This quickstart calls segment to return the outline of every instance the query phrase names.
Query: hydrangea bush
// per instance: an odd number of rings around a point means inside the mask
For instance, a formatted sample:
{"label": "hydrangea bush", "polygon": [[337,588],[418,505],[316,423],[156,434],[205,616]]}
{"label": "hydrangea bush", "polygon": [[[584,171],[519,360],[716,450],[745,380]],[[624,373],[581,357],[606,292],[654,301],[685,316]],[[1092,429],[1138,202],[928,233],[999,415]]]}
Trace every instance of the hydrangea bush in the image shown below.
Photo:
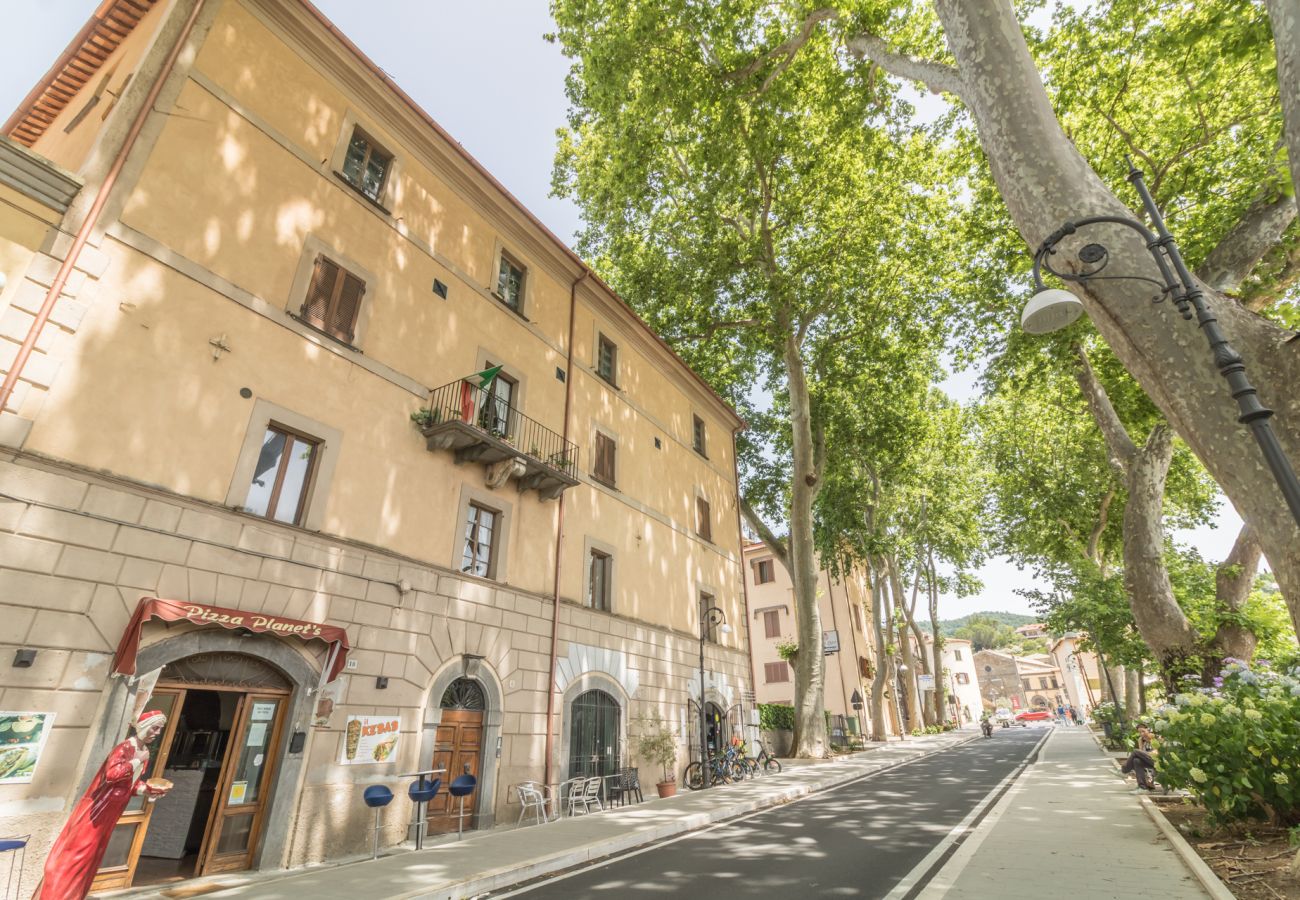
{"label": "hydrangea bush", "polygon": [[1157,764],[1161,782],[1169,787],[1186,789],[1204,806],[1212,820],[1219,823],[1256,818],[1287,825],[1300,824],[1300,668],[1287,673],[1273,671],[1263,662],[1253,672],[1244,662],[1229,659],[1213,687],[1192,689],[1176,696],[1174,705],[1163,707],[1155,716],[1154,729],[1159,739]]}

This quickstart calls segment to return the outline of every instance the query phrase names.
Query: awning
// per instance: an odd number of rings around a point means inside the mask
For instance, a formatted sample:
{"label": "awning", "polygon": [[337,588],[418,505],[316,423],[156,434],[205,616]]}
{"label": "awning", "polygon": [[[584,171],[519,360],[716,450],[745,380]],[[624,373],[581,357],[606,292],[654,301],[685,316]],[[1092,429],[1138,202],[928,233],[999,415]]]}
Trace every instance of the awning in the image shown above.
{"label": "awning", "polygon": [[195,603],[155,598],[142,598],[120,641],[114,661],[113,672],[130,676],[136,674],[136,665],[142,627],[149,619],[158,618],[168,622],[186,621],[202,625],[215,625],[231,630],[243,630],[286,637],[296,637],[305,641],[321,640],[330,646],[323,682],[333,681],[344,668],[350,647],[344,628],[306,621],[276,617]]}

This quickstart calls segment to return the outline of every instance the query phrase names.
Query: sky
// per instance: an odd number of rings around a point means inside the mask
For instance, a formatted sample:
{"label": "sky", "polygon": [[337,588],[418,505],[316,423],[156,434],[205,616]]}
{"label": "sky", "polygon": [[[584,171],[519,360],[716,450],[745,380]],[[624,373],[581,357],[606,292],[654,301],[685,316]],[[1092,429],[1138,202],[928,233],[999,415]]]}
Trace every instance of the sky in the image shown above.
{"label": "sky", "polygon": [[[556,130],[565,124],[564,78],[569,66],[557,46],[543,39],[552,26],[546,2],[530,0],[316,0],[317,7],[495,176],[512,193],[566,243],[572,244],[581,219],[573,202],[549,196]],[[7,117],[84,23],[101,0],[4,0],[8,40],[0,62],[0,108]],[[983,610],[1031,611],[1017,588],[1047,588],[1003,558],[996,558],[976,573],[985,586],[979,594],[969,598],[942,597],[941,612],[945,619]],[[1225,500],[1214,525],[1174,534],[1175,539],[1195,546],[1206,559],[1225,558],[1242,522]],[[951,374],[943,386],[953,398],[964,401],[975,398],[976,371]]]}

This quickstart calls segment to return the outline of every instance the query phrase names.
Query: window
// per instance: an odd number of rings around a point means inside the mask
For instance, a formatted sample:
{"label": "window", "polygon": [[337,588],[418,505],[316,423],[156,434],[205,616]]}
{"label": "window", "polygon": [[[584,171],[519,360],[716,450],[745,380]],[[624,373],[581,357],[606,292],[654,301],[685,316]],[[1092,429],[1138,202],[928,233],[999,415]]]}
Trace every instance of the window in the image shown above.
{"label": "window", "polygon": [[[499,371],[488,385],[485,394],[480,394],[481,408],[479,414],[479,427],[497,437],[505,438],[510,437],[513,429],[514,411],[513,403],[517,385],[516,381]],[[490,369],[497,365],[489,360],[484,368]]]}
{"label": "window", "polygon": [[703,419],[697,415],[693,415],[693,449],[701,455],[707,457],[706,448],[706,428]]}
{"label": "window", "polygon": [[617,346],[602,333],[598,339],[598,345],[596,365],[597,374],[603,379],[612,385],[616,385],[617,367]]}
{"label": "window", "polygon": [[780,636],[781,632],[780,625],[779,610],[770,610],[763,613],[765,636],[768,638],[775,638]]}
{"label": "window", "polygon": [[874,675],[874,667],[869,659],[860,656],[858,661],[860,677],[864,679],[871,679]]}
{"label": "window", "polygon": [[707,541],[712,541],[711,530],[711,513],[709,501],[701,497],[697,497],[697,535]]}
{"label": "window", "polygon": [[955,661],[962,661],[963,659],[962,654],[962,650],[954,648],[954,657]]}
{"label": "window", "polygon": [[764,666],[766,683],[776,683],[789,682],[789,666],[787,662],[783,661],[767,663]]}
{"label": "window", "polygon": [[503,251],[500,257],[497,286],[495,293],[508,307],[517,312],[521,312],[525,275],[526,269]]}
{"label": "window", "polygon": [[609,612],[611,608],[610,603],[610,587],[612,564],[612,559],[610,555],[597,550],[591,549],[590,556],[589,586],[587,601],[587,606],[597,610]]}
{"label": "window", "polygon": [[267,426],[244,507],[250,513],[293,525],[302,524],[309,490],[314,475],[318,453],[319,440],[302,435],[272,422]]}
{"label": "window", "polygon": [[464,545],[460,571],[487,578],[493,577],[496,563],[494,549],[497,527],[500,517],[499,512],[473,502],[469,502]]}
{"label": "window", "polygon": [[379,204],[392,162],[392,155],[381,149],[359,128],[354,130],[344,158],[341,174],[346,181],[367,198]]}
{"label": "window", "polygon": [[757,560],[754,565],[756,584],[766,584],[774,581],[774,561],[771,559]]}
{"label": "window", "polygon": [[321,253],[316,258],[304,301],[300,310],[300,318],[309,325],[347,344],[353,343],[357,320],[365,290],[365,282]]}
{"label": "window", "polygon": [[1059,687],[1057,678],[1054,676],[1050,678],[1050,686],[1055,689]]}
{"label": "window", "polygon": [[863,620],[860,606],[854,603],[851,607],[853,615],[854,623],[859,632],[863,632]]}
{"label": "window", "polygon": [[1040,689],[1046,689],[1048,685],[1048,679],[1044,677],[1039,677],[1039,685]]}
{"label": "window", "polygon": [[957,685],[958,684],[964,685],[969,684],[969,674],[962,672],[960,672],[955,675]]}
{"label": "window", "polygon": [[[699,611],[702,624],[705,620],[705,613],[716,605],[715,598],[712,594],[702,591],[699,594]],[[711,643],[718,643],[718,625],[710,622],[705,633],[705,640]]]}
{"label": "window", "polygon": [[601,432],[597,432],[595,439],[594,466],[593,477],[605,484],[612,487],[616,482],[616,445],[613,438]]}

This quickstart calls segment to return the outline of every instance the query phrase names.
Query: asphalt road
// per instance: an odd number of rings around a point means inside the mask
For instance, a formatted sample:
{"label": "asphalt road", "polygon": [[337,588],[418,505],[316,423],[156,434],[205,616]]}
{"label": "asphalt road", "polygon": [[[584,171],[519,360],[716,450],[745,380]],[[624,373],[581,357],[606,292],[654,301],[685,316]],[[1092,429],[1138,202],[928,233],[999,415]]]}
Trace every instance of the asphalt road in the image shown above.
{"label": "asphalt road", "polygon": [[[649,848],[491,896],[560,900],[644,898],[729,898],[886,897],[992,791],[1029,756],[1045,732],[1041,727],[997,729],[992,739],[978,740],[767,811],[732,820]],[[937,871],[941,860],[936,860],[926,873]]]}

